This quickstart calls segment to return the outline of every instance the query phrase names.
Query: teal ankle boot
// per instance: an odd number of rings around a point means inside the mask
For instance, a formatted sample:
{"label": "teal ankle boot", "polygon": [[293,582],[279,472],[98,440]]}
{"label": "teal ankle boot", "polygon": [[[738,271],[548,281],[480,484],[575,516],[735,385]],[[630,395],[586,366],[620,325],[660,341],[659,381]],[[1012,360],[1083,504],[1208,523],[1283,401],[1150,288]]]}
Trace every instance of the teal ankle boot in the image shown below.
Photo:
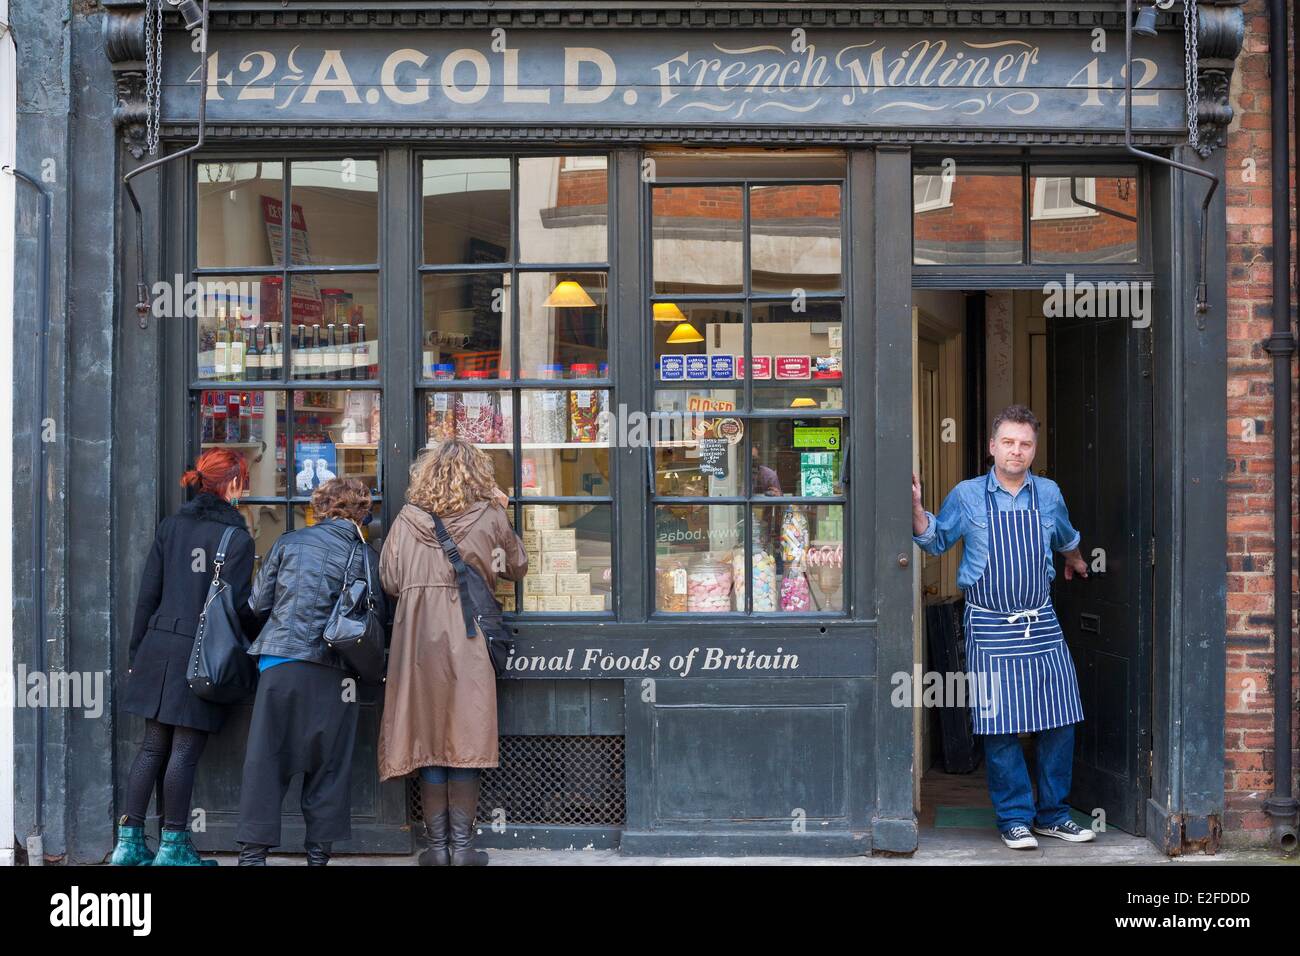
{"label": "teal ankle boot", "polygon": [[155,854],[146,847],[143,826],[128,826],[123,822],[119,825],[117,842],[110,861],[111,865],[120,866],[150,866],[155,858]]}
{"label": "teal ankle boot", "polygon": [[217,860],[202,860],[192,845],[188,830],[171,830],[163,829],[162,834],[162,842],[159,850],[153,860],[152,866],[218,866]]}

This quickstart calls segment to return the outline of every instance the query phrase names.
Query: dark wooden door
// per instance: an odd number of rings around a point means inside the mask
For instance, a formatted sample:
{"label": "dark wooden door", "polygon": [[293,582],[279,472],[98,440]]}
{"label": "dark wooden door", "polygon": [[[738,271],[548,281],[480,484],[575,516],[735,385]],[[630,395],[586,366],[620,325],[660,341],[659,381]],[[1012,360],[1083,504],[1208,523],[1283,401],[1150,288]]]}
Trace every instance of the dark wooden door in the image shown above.
{"label": "dark wooden door", "polygon": [[1081,532],[1081,549],[1090,565],[1104,559],[1104,571],[1067,582],[1058,556],[1053,599],[1078,672],[1085,720],[1077,726],[1071,805],[1089,815],[1104,811],[1106,824],[1134,834],[1143,834],[1145,801],[1150,794],[1152,529],[1151,474],[1152,393],[1149,354],[1150,332],[1122,319],[1049,319],[1052,475],[1064,493],[1072,524]]}

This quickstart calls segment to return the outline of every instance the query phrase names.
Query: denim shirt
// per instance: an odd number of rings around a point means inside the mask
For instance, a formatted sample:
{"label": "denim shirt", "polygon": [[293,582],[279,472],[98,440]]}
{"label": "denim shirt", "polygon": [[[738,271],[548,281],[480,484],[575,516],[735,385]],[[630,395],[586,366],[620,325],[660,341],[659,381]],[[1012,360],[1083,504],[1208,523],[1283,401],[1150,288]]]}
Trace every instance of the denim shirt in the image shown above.
{"label": "denim shirt", "polygon": [[988,515],[985,492],[989,490],[999,511],[1029,509],[1031,501],[1030,486],[1031,481],[1037,493],[1044,548],[1044,561],[1049,581],[1056,576],[1051,551],[1068,552],[1079,546],[1080,534],[1070,524],[1065,503],[1058,485],[1050,479],[1034,475],[1030,469],[1019,492],[1014,497],[1000,485],[995,476],[995,470],[991,467],[987,476],[961,481],[947,496],[937,517],[926,511],[927,525],[924,533],[913,536],[914,542],[929,554],[940,555],[961,539],[965,544],[957,576],[957,586],[963,590],[971,586],[982,576],[988,560]]}

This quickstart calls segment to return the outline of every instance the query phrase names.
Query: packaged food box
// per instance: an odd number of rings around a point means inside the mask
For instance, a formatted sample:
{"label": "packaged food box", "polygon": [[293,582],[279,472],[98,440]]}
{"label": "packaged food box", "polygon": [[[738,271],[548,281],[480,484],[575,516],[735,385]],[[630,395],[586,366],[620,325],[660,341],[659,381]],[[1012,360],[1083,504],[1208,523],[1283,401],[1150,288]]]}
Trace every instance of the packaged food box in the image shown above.
{"label": "packaged food box", "polygon": [[516,596],[512,593],[508,595],[498,596],[498,601],[501,605],[503,612],[508,612],[513,613],[516,609]]}
{"label": "packaged food box", "polygon": [[550,530],[559,528],[559,516],[558,505],[536,505],[525,507],[525,524],[526,530]]}
{"label": "packaged food box", "polygon": [[541,604],[539,610],[546,612],[568,612],[572,610],[570,597],[566,595],[547,595],[540,598]]}
{"label": "packaged food box", "polygon": [[605,611],[605,599],[603,595],[576,595],[571,598],[571,611]]}
{"label": "packaged food box", "polygon": [[544,530],[542,536],[542,552],[565,552],[576,551],[576,529],[560,529]]}
{"label": "packaged food box", "polygon": [[550,551],[543,553],[541,571],[548,572],[573,573],[577,571],[577,551]]}
{"label": "packaged food box", "polygon": [[525,593],[533,595],[554,595],[556,591],[556,577],[555,573],[538,572],[525,575],[524,584]]}
{"label": "packaged food box", "polygon": [[585,573],[557,573],[556,578],[556,593],[567,595],[590,595],[590,576]]}
{"label": "packaged food box", "polygon": [[538,595],[526,595],[523,598],[523,612],[535,612],[541,610],[541,603],[542,597]]}
{"label": "packaged food box", "polygon": [[521,536],[524,549],[529,552],[541,551],[541,532],[537,529],[528,529],[523,532]]}

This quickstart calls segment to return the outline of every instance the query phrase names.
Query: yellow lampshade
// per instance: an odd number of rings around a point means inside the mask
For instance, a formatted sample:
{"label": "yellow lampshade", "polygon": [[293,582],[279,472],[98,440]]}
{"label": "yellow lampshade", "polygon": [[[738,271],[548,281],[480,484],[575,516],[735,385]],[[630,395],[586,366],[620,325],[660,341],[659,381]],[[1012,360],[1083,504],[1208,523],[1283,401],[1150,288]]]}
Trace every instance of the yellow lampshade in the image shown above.
{"label": "yellow lampshade", "polygon": [[595,303],[577,281],[566,280],[559,283],[552,291],[543,304],[545,307],[558,308],[572,308],[593,307]]}
{"label": "yellow lampshade", "polygon": [[653,304],[653,320],[665,322],[671,321],[676,322],[686,322],[686,316],[676,304],[668,302],[657,302]]}
{"label": "yellow lampshade", "polygon": [[818,403],[815,399],[808,397],[797,397],[793,399],[790,408],[799,408],[818,407]]}
{"label": "yellow lampshade", "polygon": [[683,321],[677,325],[667,338],[667,343],[672,344],[697,343],[704,341],[704,337],[688,322]]}

